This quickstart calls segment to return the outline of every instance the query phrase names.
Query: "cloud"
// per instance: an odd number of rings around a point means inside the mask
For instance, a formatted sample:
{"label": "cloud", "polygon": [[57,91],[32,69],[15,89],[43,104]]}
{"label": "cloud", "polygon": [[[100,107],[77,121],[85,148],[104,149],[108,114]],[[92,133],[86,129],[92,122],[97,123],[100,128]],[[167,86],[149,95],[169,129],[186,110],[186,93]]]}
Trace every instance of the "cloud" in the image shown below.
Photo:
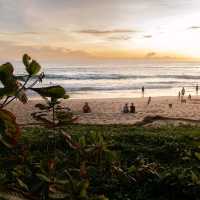
{"label": "cloud", "polygon": [[133,37],[127,36],[110,36],[112,37],[107,37],[107,40],[112,41],[126,41],[131,39]]}
{"label": "cloud", "polygon": [[30,31],[25,31],[21,32],[0,32],[0,35],[6,36],[15,35],[40,35],[45,33],[46,32],[42,32]]}
{"label": "cloud", "polygon": [[154,52],[150,52],[146,54],[147,59],[148,58],[153,57],[157,55],[158,54]]}
{"label": "cloud", "polygon": [[0,41],[0,59],[3,60],[16,60],[20,58],[24,53],[28,53],[29,54],[33,57],[40,60],[74,60],[79,59],[77,60],[84,59],[89,59],[93,57],[90,54],[85,51],[81,50],[76,50],[63,48],[47,46],[39,46],[19,45],[19,44],[12,42]]}
{"label": "cloud", "polygon": [[152,38],[152,35],[145,35],[142,37],[147,38]]}
{"label": "cloud", "polygon": [[105,30],[89,29],[85,29],[87,30],[83,30],[75,31],[76,33],[87,34],[98,36],[99,35],[110,35],[115,34],[130,33],[135,33],[139,32],[138,30],[126,29],[119,29]]}
{"label": "cloud", "polygon": [[200,26],[192,26],[187,29],[194,29],[192,30],[199,29],[200,29]]}

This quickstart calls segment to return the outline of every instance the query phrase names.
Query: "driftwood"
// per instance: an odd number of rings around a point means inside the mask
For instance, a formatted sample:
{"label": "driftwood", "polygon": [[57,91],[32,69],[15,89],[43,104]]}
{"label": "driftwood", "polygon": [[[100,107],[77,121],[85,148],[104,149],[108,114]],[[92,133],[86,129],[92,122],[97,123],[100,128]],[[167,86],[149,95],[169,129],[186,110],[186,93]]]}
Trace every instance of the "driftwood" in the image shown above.
{"label": "driftwood", "polygon": [[159,120],[168,120],[181,121],[195,123],[200,123],[200,120],[197,120],[185,118],[180,118],[166,117],[158,115],[154,115],[156,116],[148,116],[144,117],[142,121],[135,123],[136,126],[141,126],[152,123]]}
{"label": "driftwood", "polygon": [[[36,126],[53,127],[65,127],[65,126],[70,124],[66,123],[68,124],[63,124],[61,121],[57,120],[56,123],[55,123],[49,119],[49,118],[48,114],[43,112],[44,111],[39,111],[31,113],[31,116],[37,121],[41,121],[39,122],[35,122],[23,124],[19,124],[19,126],[24,127],[32,126]],[[78,118],[79,117],[75,116],[71,119],[70,123],[74,123]],[[57,110],[61,110],[64,108],[61,108]]]}

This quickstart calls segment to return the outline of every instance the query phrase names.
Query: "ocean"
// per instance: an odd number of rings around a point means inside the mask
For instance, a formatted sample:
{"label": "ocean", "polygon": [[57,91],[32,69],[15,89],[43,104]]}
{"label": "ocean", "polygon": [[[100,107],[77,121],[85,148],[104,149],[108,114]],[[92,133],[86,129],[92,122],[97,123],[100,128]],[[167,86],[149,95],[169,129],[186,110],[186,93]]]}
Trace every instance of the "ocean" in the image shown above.
{"label": "ocean", "polygon": [[[141,97],[141,87],[144,86],[145,90],[145,96],[177,96],[182,87],[185,87],[187,96],[187,94],[195,95],[195,85],[200,83],[200,63],[194,62],[186,62],[142,61],[137,61],[124,64],[120,63],[115,64],[113,63],[82,65],[72,65],[61,63],[57,64],[53,63],[42,63],[45,78],[43,82],[43,86],[48,86],[58,84],[64,87],[66,91],[71,97],[76,99],[99,98],[114,98]],[[23,65],[18,64],[15,74],[25,74]]]}

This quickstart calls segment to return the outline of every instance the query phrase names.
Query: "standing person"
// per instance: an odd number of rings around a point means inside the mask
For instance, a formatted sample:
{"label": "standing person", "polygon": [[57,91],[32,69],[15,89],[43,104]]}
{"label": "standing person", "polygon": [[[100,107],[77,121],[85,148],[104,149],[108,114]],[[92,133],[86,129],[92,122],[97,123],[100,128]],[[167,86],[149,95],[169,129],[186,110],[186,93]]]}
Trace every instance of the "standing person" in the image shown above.
{"label": "standing person", "polygon": [[181,93],[183,97],[185,94],[185,88],[183,87]]}
{"label": "standing person", "polygon": [[180,102],[181,96],[181,92],[179,90],[178,95],[178,99]]}
{"label": "standing person", "polygon": [[148,106],[151,102],[151,96],[149,96],[147,104]]}
{"label": "standing person", "polygon": [[196,93],[198,96],[198,90],[199,88],[197,83],[195,90],[196,88]]}
{"label": "standing person", "polygon": [[142,97],[144,97],[144,87],[143,85],[141,91],[142,89]]}

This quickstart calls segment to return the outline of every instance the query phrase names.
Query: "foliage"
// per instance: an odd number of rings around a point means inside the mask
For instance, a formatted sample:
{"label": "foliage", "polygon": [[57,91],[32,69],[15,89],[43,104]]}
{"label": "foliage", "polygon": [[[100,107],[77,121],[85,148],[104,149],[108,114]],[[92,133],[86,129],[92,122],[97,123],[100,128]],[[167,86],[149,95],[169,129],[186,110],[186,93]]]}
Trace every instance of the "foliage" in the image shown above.
{"label": "foliage", "polygon": [[19,127],[16,123],[15,116],[7,110],[3,109],[14,100],[19,99],[23,104],[27,103],[28,99],[26,92],[28,90],[33,90],[46,99],[51,97],[52,102],[56,102],[58,98],[64,98],[66,97],[64,88],[60,86],[55,86],[39,88],[33,87],[39,82],[41,82],[44,77],[44,73],[38,74],[41,68],[37,61],[31,59],[30,55],[25,54],[22,59],[28,74],[27,75],[19,76],[14,75],[14,68],[11,63],[5,63],[0,66],[0,81],[4,87],[0,89],[0,98],[2,102],[0,106],[0,141],[8,147],[13,147],[13,145],[17,143],[17,140],[20,133]]}
{"label": "foliage", "polygon": [[[96,126],[94,125],[68,125],[63,131],[56,127],[56,137],[53,131],[47,129],[35,128],[31,128],[24,130],[19,143],[24,147],[16,148],[10,155],[17,155],[15,162],[12,161],[9,169],[8,165],[1,163],[0,178],[0,183],[9,188],[12,184],[12,188],[25,195],[29,199],[38,199],[48,195],[45,199],[84,199],[89,200],[94,199],[98,199],[123,200],[134,199],[147,200],[168,200],[166,199],[178,200],[199,199],[199,188],[200,180],[199,159],[200,127],[162,127],[158,129],[148,128],[139,128],[131,126],[113,125]],[[6,150],[1,152],[1,157],[6,157],[8,153]]]}

